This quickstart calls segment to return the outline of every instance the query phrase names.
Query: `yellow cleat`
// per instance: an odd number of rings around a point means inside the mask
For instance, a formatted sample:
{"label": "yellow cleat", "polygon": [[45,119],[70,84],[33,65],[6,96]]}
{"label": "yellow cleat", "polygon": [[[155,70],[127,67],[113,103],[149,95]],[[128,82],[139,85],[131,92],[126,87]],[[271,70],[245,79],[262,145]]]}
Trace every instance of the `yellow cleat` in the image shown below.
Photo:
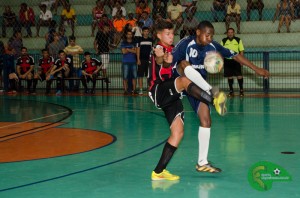
{"label": "yellow cleat", "polygon": [[216,110],[219,115],[223,116],[225,115],[227,111],[226,106],[226,102],[227,98],[225,93],[223,92],[219,92],[214,98],[213,104],[214,104]]}
{"label": "yellow cleat", "polygon": [[165,169],[160,173],[156,173],[153,171],[152,170],[151,178],[153,181],[162,180],[171,180],[169,181],[179,180],[180,178],[179,176],[171,174],[170,172]]}

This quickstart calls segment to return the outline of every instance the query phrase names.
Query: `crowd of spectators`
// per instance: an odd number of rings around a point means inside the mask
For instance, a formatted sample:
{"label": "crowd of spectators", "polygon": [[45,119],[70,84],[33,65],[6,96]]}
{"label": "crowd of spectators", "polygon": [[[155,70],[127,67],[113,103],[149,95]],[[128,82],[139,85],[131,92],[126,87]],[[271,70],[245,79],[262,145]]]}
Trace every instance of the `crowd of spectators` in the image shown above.
{"label": "crowd of spectators", "polygon": [[[134,0],[134,7],[128,11],[123,4],[129,2],[125,0],[97,0],[94,7],[91,11],[92,20],[91,23],[91,36],[94,37],[96,32],[94,47],[97,53],[99,52],[100,58],[105,65],[108,65],[109,60],[104,60],[107,55],[112,50],[120,46],[121,41],[125,39],[131,30],[133,39],[137,44],[142,37],[142,30],[147,29],[151,38],[155,40],[153,36],[153,26],[158,23],[163,19],[171,21],[174,25],[175,29],[174,34],[178,35],[182,38],[196,33],[195,28],[199,22],[196,15],[197,7],[201,6],[201,1],[193,0],[154,0],[150,1],[144,0]],[[4,53],[13,55],[15,59],[20,56],[23,45],[22,39],[33,37],[31,28],[36,26],[36,37],[40,37],[40,30],[42,26],[47,27],[48,31],[45,35],[45,46],[41,47],[46,49],[50,56],[55,59],[59,59],[59,52],[74,43],[74,39],[76,34],[76,22],[77,20],[76,11],[68,0],[46,0],[41,2],[39,6],[40,9],[39,13],[34,13],[33,9],[25,3],[21,3],[18,15],[13,11],[10,6],[5,6],[2,18],[2,37],[10,37],[8,43],[2,44],[7,47]],[[242,20],[241,15],[241,7],[237,0],[212,0],[211,10],[212,18],[215,22],[224,22],[225,26],[225,33],[230,27],[231,22],[235,22],[237,27],[237,34],[241,34],[240,25]],[[289,33],[291,21],[300,17],[300,0],[279,0],[276,6],[276,13],[274,13],[274,20],[279,19],[278,29],[277,32],[280,32],[282,25],[286,26]],[[253,10],[258,10],[259,21],[263,20],[263,14],[264,4],[263,0],[247,0],[246,13],[246,21],[256,20],[250,17]],[[71,30],[71,38],[72,43],[68,43],[68,38],[65,33],[68,26]],[[58,5],[63,7],[60,16],[56,18]],[[105,40],[107,45],[104,51],[98,47]],[[12,28],[13,35],[7,35],[7,28]],[[22,28],[26,29],[26,35],[22,36]],[[105,35],[105,39],[99,37],[99,35]],[[74,54],[67,52],[67,55],[73,56]],[[104,72],[106,76],[106,68]]]}

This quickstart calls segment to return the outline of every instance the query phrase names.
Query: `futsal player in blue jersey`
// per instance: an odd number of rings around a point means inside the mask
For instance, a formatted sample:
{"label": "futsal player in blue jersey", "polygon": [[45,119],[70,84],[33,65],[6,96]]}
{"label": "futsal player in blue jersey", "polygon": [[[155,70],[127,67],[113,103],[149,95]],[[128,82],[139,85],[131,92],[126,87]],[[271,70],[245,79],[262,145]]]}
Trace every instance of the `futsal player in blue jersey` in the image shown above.
{"label": "futsal player in blue jersey", "polygon": [[[212,94],[212,86],[205,80],[207,76],[207,72],[204,68],[204,59],[208,51],[217,51],[225,58],[231,58],[243,65],[247,66],[259,75],[267,78],[271,74],[266,70],[258,67],[243,56],[225,48],[213,40],[214,32],[214,26],[208,21],[201,21],[197,27],[196,35],[187,37],[179,41],[172,51],[173,59],[173,64],[180,76],[185,76],[193,82],[199,87],[207,92],[207,93]],[[196,170],[200,172],[207,172],[214,173],[221,172],[221,169],[213,166],[213,165],[207,161],[208,154],[211,129],[211,121],[209,105],[200,101],[189,94],[187,96],[192,107],[199,117],[200,125],[198,131],[199,150],[198,157],[198,161],[196,165]],[[195,74],[194,69],[199,72]]]}

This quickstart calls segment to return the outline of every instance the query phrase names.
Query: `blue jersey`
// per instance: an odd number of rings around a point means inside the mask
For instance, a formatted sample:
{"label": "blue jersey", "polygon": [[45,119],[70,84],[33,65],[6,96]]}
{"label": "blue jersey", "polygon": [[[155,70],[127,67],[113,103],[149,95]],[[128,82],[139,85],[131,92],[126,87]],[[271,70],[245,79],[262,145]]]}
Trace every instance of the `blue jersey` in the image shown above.
{"label": "blue jersey", "polygon": [[173,62],[174,68],[180,61],[184,60],[188,61],[191,65],[195,69],[201,74],[205,80],[207,76],[207,72],[204,67],[204,59],[206,55],[209,51],[216,51],[220,53],[224,58],[231,58],[236,55],[237,55],[237,53],[231,50],[225,48],[218,43],[214,41],[213,41],[209,44],[205,46],[202,46],[196,43],[196,37],[194,36],[189,36],[179,41],[177,45],[174,47],[172,52],[173,58]]}

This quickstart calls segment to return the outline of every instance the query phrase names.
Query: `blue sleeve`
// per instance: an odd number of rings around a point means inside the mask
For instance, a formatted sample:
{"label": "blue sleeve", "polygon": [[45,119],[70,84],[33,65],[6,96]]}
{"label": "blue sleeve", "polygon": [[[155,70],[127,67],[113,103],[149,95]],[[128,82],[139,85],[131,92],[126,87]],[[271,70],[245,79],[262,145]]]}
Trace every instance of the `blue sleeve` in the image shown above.
{"label": "blue sleeve", "polygon": [[177,45],[173,48],[172,52],[173,58],[172,65],[173,65],[177,64],[183,60],[187,59],[186,58],[186,53],[187,45],[188,43],[186,39],[181,39],[183,40],[179,41]]}
{"label": "blue sleeve", "polygon": [[238,54],[232,50],[230,50],[224,47],[220,44],[214,41],[213,43],[216,48],[217,51],[225,58],[232,58]]}

